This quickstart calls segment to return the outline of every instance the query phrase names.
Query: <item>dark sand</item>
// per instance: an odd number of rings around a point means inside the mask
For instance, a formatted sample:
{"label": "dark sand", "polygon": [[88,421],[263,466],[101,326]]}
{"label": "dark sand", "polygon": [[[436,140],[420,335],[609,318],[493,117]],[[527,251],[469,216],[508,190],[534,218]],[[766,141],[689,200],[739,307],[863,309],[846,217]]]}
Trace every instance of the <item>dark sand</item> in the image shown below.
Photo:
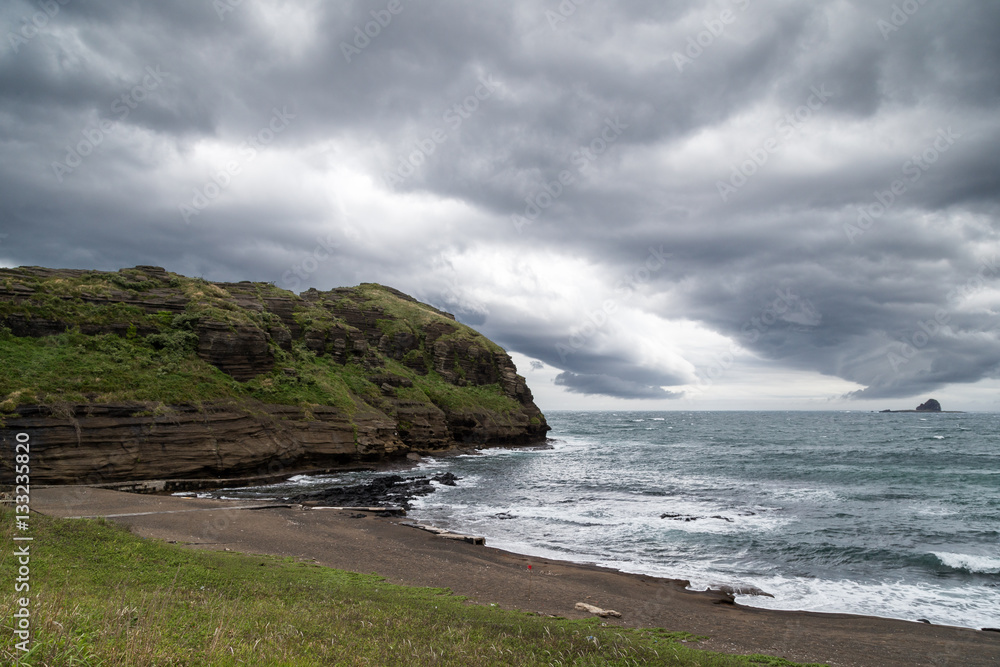
{"label": "dark sand", "polygon": [[579,601],[622,612],[622,619],[608,619],[609,624],[667,628],[711,637],[699,644],[703,648],[734,653],[763,653],[800,661],[824,662],[839,666],[971,666],[1000,665],[1000,633],[852,615],[770,611],[719,602],[724,596],[685,591],[676,581],[622,573],[604,568],[524,556],[444,538],[400,524],[405,518],[356,517],[359,512],[328,509],[274,508],[264,509],[225,509],[260,504],[256,503],[139,495],[79,487],[33,489],[32,508],[47,515],[65,517],[132,514],[112,518],[143,537],[179,542],[190,547],[295,557],[332,567],[381,575],[393,583],[447,588],[476,602],[572,618],[588,616],[573,607]]}

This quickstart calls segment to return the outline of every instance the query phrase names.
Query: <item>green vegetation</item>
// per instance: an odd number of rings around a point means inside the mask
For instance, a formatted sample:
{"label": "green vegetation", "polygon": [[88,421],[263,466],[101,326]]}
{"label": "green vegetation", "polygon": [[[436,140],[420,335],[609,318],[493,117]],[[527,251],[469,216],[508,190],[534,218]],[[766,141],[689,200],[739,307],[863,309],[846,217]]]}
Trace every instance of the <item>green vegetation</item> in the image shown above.
{"label": "green vegetation", "polygon": [[[0,420],[22,404],[40,404],[55,407],[70,404],[140,402],[154,406],[222,402],[254,411],[256,402],[299,406],[308,412],[316,406],[333,406],[352,414],[370,407],[392,415],[395,405],[370,378],[388,373],[410,380],[413,386],[397,388],[395,398],[433,404],[446,411],[483,410],[495,412],[494,420],[504,422],[523,408],[496,384],[476,385],[469,375],[484,367],[497,369],[494,355],[503,349],[434,308],[382,286],[370,283],[300,297],[267,283],[214,284],[202,279],[127,268],[115,273],[90,271],[47,274],[27,269],[0,270],[0,287],[17,296],[0,301]],[[217,323],[210,331],[236,337],[246,330],[267,341],[274,368],[247,381],[237,381],[198,354],[208,322]],[[386,355],[379,336],[410,333],[417,348],[406,350],[402,364]],[[3,321],[38,324],[40,333],[60,332],[35,338],[15,337]],[[270,310],[268,299],[281,299],[286,321]],[[440,363],[443,343],[447,378],[430,369]]]}
{"label": "green vegetation", "polygon": [[296,345],[291,354],[278,350],[275,369],[267,374],[260,375],[244,383],[231,382],[233,397],[248,398],[267,403],[303,406],[334,406],[353,414],[358,406],[354,395],[359,394],[354,388],[343,368],[319,358],[312,352]]}
{"label": "green vegetation", "polygon": [[445,409],[456,411],[464,409],[485,408],[502,415],[512,414],[518,410],[519,406],[517,402],[505,395],[498,384],[475,386],[458,387],[443,381],[435,374],[430,374],[414,382],[431,400],[434,404]]}
{"label": "green vegetation", "polygon": [[405,322],[405,326],[398,323],[394,325],[391,320],[380,321],[380,325],[385,327],[384,332],[388,333],[403,330],[409,331],[418,335],[432,325],[444,326],[455,330],[440,337],[439,340],[467,340],[492,353],[498,352],[505,353],[502,348],[471,328],[458,324],[438,310],[426,304],[401,298],[384,287],[373,283],[363,283],[354,289],[357,299],[367,307],[375,306],[391,317]]}
{"label": "green vegetation", "polygon": [[21,338],[10,335],[9,330],[0,330],[0,409],[10,411],[19,404],[36,403],[40,404],[137,401],[156,401],[170,404],[197,403],[236,395],[236,383],[228,376],[200,359],[180,341],[158,350],[147,339],[122,337],[112,334],[90,336],[75,332],[41,338]]}
{"label": "green vegetation", "polygon": [[68,321],[78,324],[108,325],[113,324],[132,324],[150,326],[155,323],[149,321],[143,310],[139,307],[119,302],[108,304],[94,304],[77,297],[68,299],[50,294],[41,293],[30,302],[15,303],[8,301],[0,301],[0,317],[12,315],[20,315],[30,319],[34,318],[51,320]]}
{"label": "green vegetation", "polygon": [[[91,271],[75,276],[44,278],[15,270],[16,277],[3,277],[2,284],[8,290],[19,286],[34,291],[30,299],[19,301],[0,301],[0,316],[19,315],[31,319],[57,320],[76,326],[91,325],[132,324],[139,328],[162,326],[162,321],[138,305],[152,297],[151,290],[167,290],[185,298],[187,313],[198,317],[233,324],[265,326],[279,322],[272,314],[239,307],[226,290],[201,278],[190,278],[173,274],[166,283],[150,279],[138,269],[123,269],[116,273]],[[253,294],[263,295],[269,291],[250,282]],[[290,293],[282,291],[287,298]]]}
{"label": "green vegetation", "polygon": [[[209,401],[230,400],[308,406],[327,405],[353,412],[357,406],[352,394],[359,394],[363,378],[352,377],[334,364],[318,359],[314,353],[300,348],[293,353],[279,352],[275,369],[242,384],[199,358],[191,347],[191,334],[180,331],[169,334],[152,334],[143,338],[125,338],[112,334],[86,336],[77,331],[44,338],[19,338],[0,328],[0,411],[10,412],[20,404],[155,402],[167,404],[201,404]],[[291,376],[283,368],[292,368]]]}
{"label": "green vegetation", "polygon": [[431,371],[424,375],[418,374],[410,368],[392,360],[386,360],[386,369],[397,375],[411,380],[413,387],[397,389],[397,396],[405,399],[432,403],[445,410],[456,411],[464,409],[483,408],[493,411],[501,415],[508,415],[518,411],[520,406],[517,402],[505,395],[501,387],[497,384],[460,387],[449,383],[436,372]]}
{"label": "green vegetation", "polygon": [[[737,657],[700,651],[679,641],[695,639],[684,633],[604,627],[596,620],[569,621],[468,604],[445,590],[390,585],[378,576],[356,574],[273,557],[191,550],[135,537],[122,528],[102,521],[53,519],[32,514],[31,597],[32,647],[27,657],[15,654],[14,637],[8,627],[0,641],[0,660],[9,665],[19,656],[23,666],[72,665],[83,667],[120,667],[135,665],[219,665],[298,666],[342,664],[399,665],[663,665],[716,667],[787,666],[795,663],[762,656]],[[0,587],[13,608],[16,570],[8,558],[0,569]],[[14,523],[11,510],[0,510],[0,537],[9,544]]]}
{"label": "green vegetation", "polygon": [[297,324],[305,331],[328,331],[334,328],[338,328],[350,333],[358,333],[357,329],[349,326],[340,318],[336,316],[328,309],[319,304],[305,302],[295,311],[294,318]]}

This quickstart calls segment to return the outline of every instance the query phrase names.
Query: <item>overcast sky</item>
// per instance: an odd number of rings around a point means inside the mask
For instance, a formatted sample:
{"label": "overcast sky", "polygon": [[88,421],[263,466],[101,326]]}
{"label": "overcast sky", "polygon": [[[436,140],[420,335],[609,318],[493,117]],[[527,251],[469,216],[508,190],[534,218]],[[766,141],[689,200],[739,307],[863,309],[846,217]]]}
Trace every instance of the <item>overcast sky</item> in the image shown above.
{"label": "overcast sky", "polygon": [[676,2],[579,0],[302,2],[254,0],[131,2],[13,0],[0,4],[0,264],[103,269],[149,264],[214,280],[266,280],[297,292],[371,281],[393,286],[453,313],[509,349],[543,409],[906,409],[934,396],[948,409],[999,410],[1000,397],[1000,3],[981,0],[681,1]]}

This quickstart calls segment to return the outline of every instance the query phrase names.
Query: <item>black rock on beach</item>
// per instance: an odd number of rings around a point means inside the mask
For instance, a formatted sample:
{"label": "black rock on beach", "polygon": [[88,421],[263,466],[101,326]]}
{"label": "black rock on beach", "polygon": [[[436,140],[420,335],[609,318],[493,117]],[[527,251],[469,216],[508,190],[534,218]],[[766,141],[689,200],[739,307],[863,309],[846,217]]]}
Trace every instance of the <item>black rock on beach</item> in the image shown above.
{"label": "black rock on beach", "polygon": [[431,494],[436,490],[432,482],[454,487],[459,478],[449,472],[432,476],[405,477],[398,475],[388,475],[376,478],[366,483],[341,487],[336,487],[299,495],[288,498],[289,502],[324,506],[341,507],[398,507],[410,510],[410,500],[416,497]]}

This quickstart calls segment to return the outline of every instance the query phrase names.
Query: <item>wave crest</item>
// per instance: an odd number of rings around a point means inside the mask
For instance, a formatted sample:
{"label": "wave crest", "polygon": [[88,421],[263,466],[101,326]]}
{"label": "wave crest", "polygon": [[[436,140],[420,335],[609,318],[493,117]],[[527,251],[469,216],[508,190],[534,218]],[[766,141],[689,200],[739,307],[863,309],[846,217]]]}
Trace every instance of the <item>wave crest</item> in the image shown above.
{"label": "wave crest", "polygon": [[991,574],[1000,574],[1000,558],[986,556],[944,552],[931,552],[942,564],[948,567],[965,570],[972,573]]}

